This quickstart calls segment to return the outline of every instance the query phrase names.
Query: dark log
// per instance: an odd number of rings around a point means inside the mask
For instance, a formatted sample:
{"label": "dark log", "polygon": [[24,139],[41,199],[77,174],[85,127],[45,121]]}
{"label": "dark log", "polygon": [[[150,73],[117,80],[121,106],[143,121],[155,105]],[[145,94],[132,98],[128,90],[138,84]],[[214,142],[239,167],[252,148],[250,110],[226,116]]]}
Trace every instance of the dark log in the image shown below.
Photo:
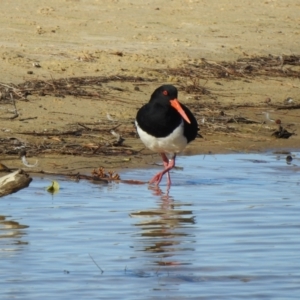
{"label": "dark log", "polygon": [[28,174],[23,171],[23,170],[20,169],[16,171],[4,176],[0,177],[0,197],[13,193],[14,193],[24,188],[28,187],[32,179]]}

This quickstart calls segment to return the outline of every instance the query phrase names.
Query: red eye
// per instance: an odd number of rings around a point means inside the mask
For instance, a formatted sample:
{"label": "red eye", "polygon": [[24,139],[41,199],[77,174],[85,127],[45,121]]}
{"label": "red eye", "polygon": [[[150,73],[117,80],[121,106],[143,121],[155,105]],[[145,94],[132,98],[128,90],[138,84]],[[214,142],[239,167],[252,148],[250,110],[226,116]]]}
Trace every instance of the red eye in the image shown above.
{"label": "red eye", "polygon": [[163,95],[167,96],[168,94],[168,93],[165,89],[163,92]]}

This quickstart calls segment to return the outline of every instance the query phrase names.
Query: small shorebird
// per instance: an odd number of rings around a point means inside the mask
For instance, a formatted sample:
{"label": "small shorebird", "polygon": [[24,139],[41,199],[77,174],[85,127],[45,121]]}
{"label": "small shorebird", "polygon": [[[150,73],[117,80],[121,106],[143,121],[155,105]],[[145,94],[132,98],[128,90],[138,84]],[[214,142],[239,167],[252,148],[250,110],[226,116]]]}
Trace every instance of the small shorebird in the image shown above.
{"label": "small shorebird", "polygon": [[[175,165],[176,154],[184,150],[187,144],[196,138],[198,130],[198,125],[196,119],[189,109],[178,101],[178,90],[172,85],[162,85],[153,92],[149,102],[140,108],[137,114],[135,124],[140,138],[147,148],[153,151],[161,154],[164,166],[164,170],[158,173],[151,179],[149,183],[158,185],[161,181],[164,174],[167,173],[167,182],[169,187],[171,185],[171,181],[169,172]],[[171,155],[169,160],[167,154]]]}

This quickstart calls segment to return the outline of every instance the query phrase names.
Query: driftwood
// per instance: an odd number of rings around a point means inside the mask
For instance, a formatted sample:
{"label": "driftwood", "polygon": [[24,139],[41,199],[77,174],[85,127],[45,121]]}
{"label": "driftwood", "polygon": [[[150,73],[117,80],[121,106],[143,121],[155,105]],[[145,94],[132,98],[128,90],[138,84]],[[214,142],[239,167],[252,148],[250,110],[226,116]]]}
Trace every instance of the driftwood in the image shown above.
{"label": "driftwood", "polygon": [[32,179],[28,174],[23,171],[23,170],[20,169],[16,171],[4,176],[0,177],[0,197],[13,193],[14,193],[26,187],[28,187]]}

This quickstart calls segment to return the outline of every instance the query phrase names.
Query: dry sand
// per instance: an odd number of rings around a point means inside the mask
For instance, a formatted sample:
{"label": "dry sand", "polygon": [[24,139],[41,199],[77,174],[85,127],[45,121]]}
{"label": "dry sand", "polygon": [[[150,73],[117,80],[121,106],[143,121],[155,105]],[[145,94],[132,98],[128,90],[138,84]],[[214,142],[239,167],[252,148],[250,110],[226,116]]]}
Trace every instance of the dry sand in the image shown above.
{"label": "dry sand", "polygon": [[[150,155],[136,136],[133,122],[138,108],[147,101],[154,88],[164,83],[172,83],[178,87],[180,101],[191,107],[199,121],[204,139],[198,139],[189,146],[185,153],[215,153],[239,151],[251,152],[277,149],[290,151],[300,147],[298,109],[278,109],[288,97],[293,99],[292,105],[299,105],[299,76],[285,76],[285,68],[299,73],[299,65],[285,66],[284,58],[299,54],[300,18],[299,14],[300,2],[293,0],[280,1],[275,0],[265,1],[253,0],[211,1],[197,0],[149,1],[53,0],[10,1],[3,0],[0,5],[0,25],[1,37],[0,46],[1,88],[11,92],[16,102],[18,117],[12,119],[14,107],[7,94],[1,94],[0,113],[1,162],[12,168],[22,167],[17,151],[25,147],[30,164],[38,158],[39,164],[36,170],[59,172],[87,172],[99,166],[115,169],[142,166],[159,160],[158,154]],[[255,74],[233,70],[220,63],[260,57],[270,56],[279,63],[271,71],[281,69],[282,75]],[[70,90],[76,85],[70,77],[95,77],[102,78],[112,76],[110,80],[89,87],[90,96],[76,97],[64,94],[57,86],[57,80],[63,80]],[[31,95],[24,95],[17,85],[29,81],[38,80],[52,86],[52,93],[39,93],[35,90]],[[287,131],[297,133],[288,139],[276,139],[270,135],[279,127],[274,122],[265,120],[264,112],[268,112],[272,120],[280,119]],[[208,77],[203,65],[220,67],[225,73]],[[121,146],[115,145],[115,137],[109,133],[112,129],[126,139]],[[178,69],[195,72],[198,67],[204,71],[189,77],[173,71]],[[238,116],[253,120],[254,124],[238,123]],[[214,121],[225,114],[226,122]],[[132,76],[140,79],[132,82]],[[232,117],[234,123],[226,123]],[[113,119],[108,121],[107,114]]]}

